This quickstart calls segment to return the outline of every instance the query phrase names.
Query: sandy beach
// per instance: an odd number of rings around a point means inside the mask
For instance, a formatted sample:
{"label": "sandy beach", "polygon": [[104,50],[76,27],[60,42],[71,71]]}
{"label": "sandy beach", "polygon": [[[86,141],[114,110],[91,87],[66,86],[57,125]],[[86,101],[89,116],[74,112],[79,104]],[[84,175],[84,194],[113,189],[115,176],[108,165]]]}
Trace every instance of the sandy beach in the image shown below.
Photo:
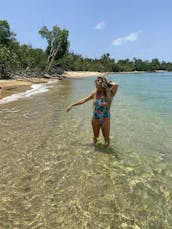
{"label": "sandy beach", "polygon": [[0,99],[1,99],[7,96],[11,96],[10,95],[18,93],[23,92],[31,88],[32,83],[30,82],[21,81],[15,80],[0,80]]}
{"label": "sandy beach", "polygon": [[79,78],[90,77],[94,76],[92,77],[99,76],[104,76],[108,73],[95,72],[85,71],[67,71],[63,73],[63,76],[67,78]]}
{"label": "sandy beach", "polygon": [[43,78],[29,77],[31,78],[23,77],[25,78],[20,78],[4,80],[0,80],[0,99],[1,99],[5,97],[10,96],[10,95],[19,93],[24,92],[30,89],[33,84],[44,83],[48,83],[48,79]]}
{"label": "sandy beach", "polygon": [[[39,78],[33,77],[29,78],[25,77],[26,78],[21,78],[5,80],[0,80],[0,99],[4,98],[4,97],[23,92],[31,88],[32,84],[43,83],[48,83],[48,79],[43,78]],[[66,78],[81,78],[95,76],[102,76],[106,74],[104,73],[96,72],[78,71],[66,71],[62,76]],[[52,77],[51,80],[53,80]]]}

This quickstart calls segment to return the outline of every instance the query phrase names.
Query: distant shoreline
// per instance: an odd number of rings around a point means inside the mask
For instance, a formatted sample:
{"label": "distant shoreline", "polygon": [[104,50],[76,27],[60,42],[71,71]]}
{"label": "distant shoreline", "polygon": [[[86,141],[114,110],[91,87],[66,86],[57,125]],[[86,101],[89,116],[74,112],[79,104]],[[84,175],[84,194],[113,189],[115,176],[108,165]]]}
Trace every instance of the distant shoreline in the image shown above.
{"label": "distant shoreline", "polygon": [[67,71],[62,74],[63,77],[68,78],[80,78],[91,77],[106,76],[110,74],[136,74],[153,73],[164,73],[169,71],[161,70],[157,70],[152,72],[145,71],[141,71],[119,72],[99,72],[83,71]]}
{"label": "distant shoreline", "polygon": [[[14,77],[17,79],[0,80],[0,99],[1,99],[8,96],[19,93],[24,92],[30,89],[33,84],[44,83],[48,83],[49,80],[56,80],[58,79],[53,79],[53,77],[48,79],[44,78],[34,77]],[[62,75],[62,77],[71,79],[78,78],[95,77],[102,76],[106,76],[110,74],[138,74],[149,73],[144,71],[123,72],[103,72],[83,71],[65,71]],[[151,72],[154,73],[163,73],[168,71],[157,70],[159,71]]]}
{"label": "distant shoreline", "polygon": [[[8,96],[19,93],[24,92],[30,89],[33,84],[43,83],[47,83],[52,80],[59,80],[57,79],[53,79],[53,77],[48,78],[32,77],[22,77],[14,76],[15,79],[1,80],[0,81],[0,99],[1,99]],[[106,73],[95,72],[79,71],[67,71],[62,74],[62,78],[81,78],[94,76],[94,77],[107,75],[106,74]]]}
{"label": "distant shoreline", "polygon": [[65,71],[62,75],[63,77],[68,78],[78,78],[93,77],[104,76],[108,74],[108,73],[101,72],[85,71]]}

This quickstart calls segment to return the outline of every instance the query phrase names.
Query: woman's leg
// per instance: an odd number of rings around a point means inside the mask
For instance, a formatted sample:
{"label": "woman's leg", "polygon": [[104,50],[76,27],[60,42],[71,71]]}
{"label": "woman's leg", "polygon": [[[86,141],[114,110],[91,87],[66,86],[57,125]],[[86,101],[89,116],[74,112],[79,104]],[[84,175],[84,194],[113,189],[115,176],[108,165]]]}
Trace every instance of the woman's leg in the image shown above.
{"label": "woman's leg", "polygon": [[92,121],[92,125],[94,137],[93,139],[94,145],[97,141],[98,136],[99,138],[99,134],[100,128],[99,119],[97,119],[93,118]]}
{"label": "woman's leg", "polygon": [[104,118],[104,121],[101,127],[102,133],[104,137],[105,144],[109,144],[110,142],[109,136],[110,132],[110,119],[108,118]]}

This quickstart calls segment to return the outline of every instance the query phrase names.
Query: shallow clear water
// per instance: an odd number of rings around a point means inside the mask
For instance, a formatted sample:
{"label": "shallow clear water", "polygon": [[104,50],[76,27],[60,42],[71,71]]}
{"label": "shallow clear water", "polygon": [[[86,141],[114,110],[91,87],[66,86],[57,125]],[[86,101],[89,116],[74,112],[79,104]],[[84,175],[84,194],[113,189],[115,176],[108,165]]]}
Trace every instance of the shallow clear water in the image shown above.
{"label": "shallow clear water", "polygon": [[172,228],[172,140],[172,73],[152,74],[109,75],[109,79],[117,81],[120,87],[111,107],[111,146],[104,146],[102,136],[97,145],[93,147],[92,140],[91,117],[92,104],[89,102],[81,106],[76,107],[66,114],[66,108],[68,104],[88,94],[94,87],[93,78],[64,80],[48,86],[49,91],[27,97],[5,104],[0,104],[0,169],[1,173],[0,182],[0,228],[79,228],[108,228],[161,229]]}

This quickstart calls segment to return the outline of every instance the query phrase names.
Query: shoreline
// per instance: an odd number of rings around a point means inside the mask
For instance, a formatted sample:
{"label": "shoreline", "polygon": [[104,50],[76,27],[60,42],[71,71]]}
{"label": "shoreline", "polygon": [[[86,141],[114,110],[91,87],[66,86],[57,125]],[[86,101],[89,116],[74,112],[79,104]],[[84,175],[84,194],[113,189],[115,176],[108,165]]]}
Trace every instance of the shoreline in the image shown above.
{"label": "shoreline", "polygon": [[65,71],[62,75],[62,77],[67,78],[82,78],[91,77],[106,76],[110,74],[115,74],[113,75],[117,74],[121,75],[126,74],[136,74],[153,73],[163,73],[168,72],[170,71],[161,70],[158,70],[150,72],[146,71],[138,71],[122,72],[102,72],[86,71]]}
{"label": "shoreline", "polygon": [[[4,80],[0,80],[0,99],[2,99],[8,96],[12,96],[10,95],[21,93],[31,89],[33,84],[37,84],[48,83],[51,79],[52,81],[56,80],[55,81],[58,79],[49,78],[35,77],[21,77],[15,76],[15,78],[13,79]],[[62,75],[62,77],[69,79],[82,78],[91,77],[106,76],[109,74],[137,74],[141,73],[140,74],[146,73],[145,71],[141,71],[125,72],[103,72],[85,71],[65,71]],[[159,70],[151,73],[163,73],[168,71],[165,71]]]}
{"label": "shoreline", "polygon": [[26,91],[32,89],[32,86],[33,84],[48,83],[48,80],[43,78],[37,78],[35,77],[31,78],[27,78],[25,77],[23,78],[10,79],[4,80],[0,80],[0,99],[2,99],[6,97],[10,96],[14,94],[18,94]]}
{"label": "shoreline", "polygon": [[[17,77],[17,75],[14,79],[0,80],[0,99],[10,96],[14,94],[18,94],[24,92],[25,92],[28,90],[30,90],[33,84],[38,84],[47,83],[50,81],[55,81],[59,79],[48,78],[30,77]],[[65,71],[62,75],[62,77],[67,78],[82,78],[89,77],[104,76],[108,73],[104,74],[106,73],[83,71]]]}
{"label": "shoreline", "polygon": [[31,82],[27,82],[14,80],[0,80],[0,99],[1,99],[5,97],[9,96],[13,94],[17,94],[18,93],[23,92],[30,89],[32,85],[32,83]]}
{"label": "shoreline", "polygon": [[65,71],[62,75],[63,77],[68,78],[80,78],[93,77],[104,76],[108,74],[106,71],[106,73],[89,71]]}

